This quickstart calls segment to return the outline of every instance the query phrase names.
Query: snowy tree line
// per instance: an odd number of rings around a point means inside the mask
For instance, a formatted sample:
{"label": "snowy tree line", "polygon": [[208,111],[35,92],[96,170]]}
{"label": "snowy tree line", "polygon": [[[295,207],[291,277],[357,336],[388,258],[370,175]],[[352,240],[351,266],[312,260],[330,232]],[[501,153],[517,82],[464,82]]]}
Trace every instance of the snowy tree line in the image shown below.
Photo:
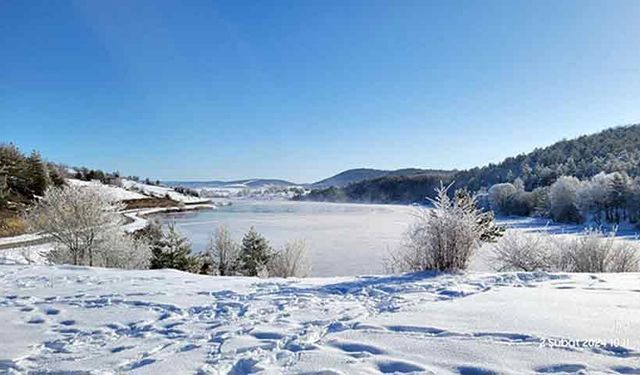
{"label": "snowy tree line", "polygon": [[456,182],[455,187],[465,187],[474,192],[498,183],[513,182],[516,178],[520,178],[526,190],[531,191],[537,188],[549,186],[561,176],[574,176],[581,180],[586,180],[602,172],[608,173],[623,172],[635,177],[640,175],[640,125],[634,125],[611,128],[598,133],[584,136],[569,140],[563,140],[547,147],[536,149],[529,153],[507,158],[500,163],[458,172],[454,178]]}
{"label": "snowy tree line", "polygon": [[507,215],[535,215],[548,216],[557,221],[578,223],[587,222],[598,224],[610,223],[614,224],[629,223],[637,224],[640,219],[640,178],[631,178],[624,172],[605,173],[601,172],[588,179],[582,180],[572,176],[562,176],[548,187],[537,188],[532,191],[526,191],[522,182],[519,178],[513,183],[501,183],[491,186],[483,197],[482,202],[497,213]]}
{"label": "snowy tree line", "polygon": [[640,176],[640,124],[609,129],[596,134],[583,136],[570,140],[563,140],[547,147],[536,149],[529,153],[507,158],[503,162],[461,171],[427,171],[423,173],[389,176],[362,181],[343,187],[333,187],[313,190],[310,194],[297,198],[310,200],[339,202],[344,201],[390,203],[427,203],[429,198],[434,198],[434,190],[442,181],[445,185],[454,182],[453,189],[465,188],[473,192],[480,192],[494,185],[503,183],[520,184],[520,190],[533,194],[520,193],[509,202],[513,205],[508,211],[526,216],[543,208],[546,189],[562,176],[574,176],[582,181],[587,180],[602,172],[608,174],[616,172],[624,173],[632,177]]}
{"label": "snowy tree line", "polygon": [[63,173],[57,165],[44,161],[40,154],[34,150],[28,155],[23,154],[14,144],[0,144],[0,208],[5,208],[9,206],[32,201],[34,197],[42,196],[48,187],[53,185],[58,186],[64,184],[64,178]]}

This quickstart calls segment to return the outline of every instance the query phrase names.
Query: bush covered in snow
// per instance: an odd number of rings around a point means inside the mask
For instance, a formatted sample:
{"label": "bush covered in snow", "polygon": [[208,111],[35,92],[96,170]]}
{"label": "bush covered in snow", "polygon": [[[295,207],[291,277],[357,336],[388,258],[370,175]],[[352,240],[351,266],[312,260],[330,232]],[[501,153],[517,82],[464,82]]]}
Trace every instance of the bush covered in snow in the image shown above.
{"label": "bush covered in snow", "polygon": [[432,201],[433,208],[417,208],[414,222],[406,233],[403,246],[400,250],[391,254],[387,260],[386,265],[390,271],[416,271],[429,270],[452,271],[466,269],[469,261],[475,250],[485,241],[491,241],[500,236],[502,232],[501,228],[495,225],[493,213],[489,212],[481,212],[476,206],[475,199],[467,192],[463,190],[457,191],[453,199],[448,196],[448,187],[441,186],[436,193],[436,198]]}
{"label": "bush covered in snow", "polygon": [[55,244],[55,249],[47,255],[50,262],[57,263],[106,267],[129,268],[146,268],[148,264],[149,248],[142,242],[129,237],[119,229],[123,217],[118,213],[122,206],[102,191],[91,187],[65,186],[57,188],[49,188],[28,214],[27,220],[33,229],[51,237]]}
{"label": "bush covered in snow", "polygon": [[640,246],[634,242],[614,239],[615,232],[607,234],[597,230],[590,229],[578,237],[566,237],[554,236],[545,233],[527,234],[516,231],[510,232],[494,245],[494,252],[497,269],[501,271],[510,270],[532,271],[536,270],[574,272],[636,272],[640,270]]}
{"label": "bush covered in snow", "polygon": [[290,277],[307,277],[311,270],[311,264],[307,247],[305,241],[292,241],[286,243],[283,248],[274,254],[268,263],[267,267],[270,277],[281,277],[285,278]]}
{"label": "bush covered in snow", "polygon": [[615,233],[605,234],[597,230],[587,230],[585,234],[563,244],[563,254],[566,271],[573,272],[635,272],[640,270],[640,246],[629,241],[615,240]]}
{"label": "bush covered in snow", "polygon": [[557,269],[557,259],[553,256],[558,253],[556,248],[558,241],[546,234],[534,234],[524,233],[520,231],[508,231],[493,247],[495,261],[499,271],[516,270],[522,271],[553,270]]}

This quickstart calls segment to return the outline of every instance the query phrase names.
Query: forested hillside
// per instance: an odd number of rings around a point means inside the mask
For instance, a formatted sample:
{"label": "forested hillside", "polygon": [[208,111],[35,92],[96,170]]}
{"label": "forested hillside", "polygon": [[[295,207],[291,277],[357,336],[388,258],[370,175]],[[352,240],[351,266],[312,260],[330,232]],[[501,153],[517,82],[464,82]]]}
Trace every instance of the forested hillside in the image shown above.
{"label": "forested hillside", "polygon": [[24,224],[17,215],[38,196],[42,196],[49,185],[60,185],[64,183],[63,173],[55,164],[44,161],[38,152],[34,151],[29,155],[24,155],[14,144],[0,144],[0,236],[4,235],[19,234],[25,230]]}
{"label": "forested hillside", "polygon": [[455,172],[445,171],[424,171],[418,174],[386,176],[374,179],[353,183],[341,188],[336,187],[314,190],[308,195],[297,199],[303,199],[319,201],[346,202],[367,202],[390,203],[410,203],[423,201],[428,197],[433,197],[435,192],[435,188],[439,186],[441,182],[448,183],[452,178]]}
{"label": "forested hillside", "polygon": [[563,140],[547,147],[536,149],[530,153],[507,158],[503,162],[459,172],[455,178],[457,187],[465,187],[474,191],[502,182],[512,182],[517,178],[521,179],[526,190],[532,190],[538,187],[549,186],[560,176],[568,175],[583,179],[591,177],[601,172],[625,172],[630,176],[637,176],[640,172],[640,124],[608,129],[595,134],[582,136],[571,140]]}
{"label": "forested hillside", "polygon": [[387,176],[406,176],[419,174],[430,171],[414,168],[410,168],[395,170],[384,170],[365,168],[359,168],[355,169],[349,169],[333,176],[314,183],[310,187],[319,189],[333,187],[343,187],[353,183],[355,183],[367,180],[371,180]]}
{"label": "forested hillside", "polygon": [[514,207],[508,212],[513,213],[529,214],[546,205],[546,194],[538,188],[550,187],[560,176],[573,176],[580,180],[586,180],[602,172],[607,173],[619,172],[632,177],[640,175],[640,124],[608,129],[596,134],[583,136],[570,140],[563,140],[547,147],[536,149],[529,153],[507,158],[500,163],[458,172],[432,171],[406,176],[388,176],[357,182],[341,188],[331,188],[312,191],[305,199],[327,201],[341,201],[395,203],[424,202],[426,197],[432,197],[436,186],[442,182],[446,184],[455,181],[455,188],[465,188],[473,192],[488,189],[495,184],[516,182],[517,189],[524,191],[539,190],[527,198],[526,205],[511,199],[511,203]]}

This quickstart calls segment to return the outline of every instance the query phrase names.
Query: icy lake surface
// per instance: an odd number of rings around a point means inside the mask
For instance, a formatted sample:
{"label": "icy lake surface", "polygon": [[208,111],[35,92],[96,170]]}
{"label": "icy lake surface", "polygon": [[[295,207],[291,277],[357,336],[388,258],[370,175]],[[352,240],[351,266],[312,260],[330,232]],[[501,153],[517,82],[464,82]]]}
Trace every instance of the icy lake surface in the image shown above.
{"label": "icy lake surface", "polygon": [[191,240],[194,250],[199,251],[204,249],[212,232],[220,225],[226,225],[236,240],[240,241],[243,235],[252,226],[269,240],[272,246],[278,248],[289,240],[300,239],[305,240],[311,252],[313,268],[312,276],[341,276],[371,274],[379,274],[384,271],[383,260],[387,251],[398,247],[403,233],[412,220],[412,208],[408,206],[279,201],[234,201],[232,205],[209,211],[186,212],[163,215],[162,220],[166,222],[174,221],[181,233]]}

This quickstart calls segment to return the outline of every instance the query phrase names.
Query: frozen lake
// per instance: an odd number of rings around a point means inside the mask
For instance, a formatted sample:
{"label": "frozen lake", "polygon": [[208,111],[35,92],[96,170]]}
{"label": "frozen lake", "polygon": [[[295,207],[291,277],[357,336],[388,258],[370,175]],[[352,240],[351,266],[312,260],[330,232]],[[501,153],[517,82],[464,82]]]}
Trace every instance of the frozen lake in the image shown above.
{"label": "frozen lake", "polygon": [[[181,233],[190,239],[195,251],[202,251],[206,246],[210,236],[220,224],[227,226],[238,243],[252,225],[267,238],[273,247],[280,248],[286,241],[299,239],[305,240],[310,251],[313,268],[311,276],[347,276],[384,273],[383,260],[387,254],[400,246],[403,233],[413,220],[412,206],[281,201],[249,201],[237,200],[231,205],[208,211],[194,211],[161,215],[163,223],[175,222]],[[553,224],[548,219],[523,217],[498,218],[497,222],[511,229],[533,232],[541,231],[553,234],[576,235],[585,229],[584,225]],[[492,271],[490,245],[486,244],[479,250],[469,266],[472,271]],[[637,238],[637,230],[629,228],[618,232],[619,236],[625,238]]]}
{"label": "frozen lake", "polygon": [[412,220],[411,206],[387,205],[348,204],[282,201],[233,201],[232,205],[209,211],[198,211],[168,214],[162,216],[163,223],[174,221],[181,233],[190,239],[196,252],[204,249],[210,236],[219,225],[227,225],[235,240],[240,241],[243,235],[252,226],[269,240],[273,247],[279,248],[288,240],[300,239],[305,240],[310,250],[313,267],[312,276],[340,276],[370,274],[379,274],[384,271],[383,260],[388,250],[398,248],[403,233]]}

